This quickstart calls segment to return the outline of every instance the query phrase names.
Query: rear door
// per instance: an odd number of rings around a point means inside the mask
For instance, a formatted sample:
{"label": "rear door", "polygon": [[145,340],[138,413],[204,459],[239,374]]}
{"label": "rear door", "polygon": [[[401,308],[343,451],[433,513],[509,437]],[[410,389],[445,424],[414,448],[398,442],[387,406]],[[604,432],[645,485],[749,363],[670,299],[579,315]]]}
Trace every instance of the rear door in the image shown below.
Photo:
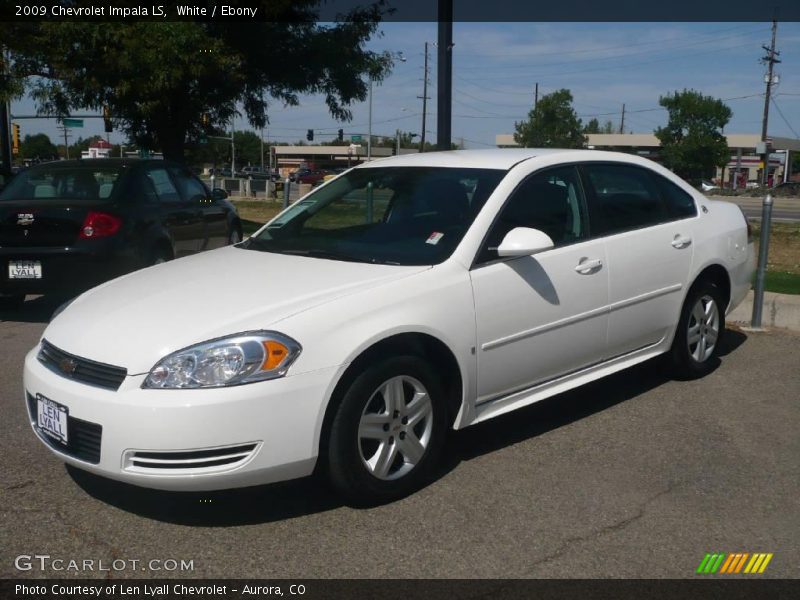
{"label": "rear door", "polygon": [[[583,164],[582,170],[589,194],[594,235],[605,236],[609,282],[609,325],[607,358],[612,358],[658,343],[676,325],[684,295],[693,255],[693,231],[696,209],[692,198],[658,174],[640,166],[617,163]],[[674,187],[673,193],[683,194],[685,206],[682,211],[674,209],[668,202],[666,185]]]}
{"label": "rear door", "polygon": [[145,172],[146,177],[149,181],[158,200],[161,219],[164,226],[168,231],[172,239],[176,258],[195,253],[200,250],[205,241],[204,225],[199,203],[186,201],[179,192],[176,183],[165,166],[150,166]]}
{"label": "rear door", "polygon": [[205,240],[200,246],[200,250],[216,248],[226,245],[228,232],[227,219],[227,213],[223,205],[218,201],[213,200],[209,191],[202,182],[185,168],[177,167],[171,169],[181,195],[188,204],[196,204],[201,212],[204,226]]}

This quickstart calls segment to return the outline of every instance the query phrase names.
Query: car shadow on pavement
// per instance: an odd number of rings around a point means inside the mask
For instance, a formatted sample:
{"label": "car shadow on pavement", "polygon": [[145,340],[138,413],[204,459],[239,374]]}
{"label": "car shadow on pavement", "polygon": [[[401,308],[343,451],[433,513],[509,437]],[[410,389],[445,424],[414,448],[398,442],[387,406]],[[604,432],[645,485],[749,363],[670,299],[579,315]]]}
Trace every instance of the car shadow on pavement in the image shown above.
{"label": "car shadow on pavement", "polygon": [[343,505],[320,478],[308,477],[287,482],[237,489],[208,492],[176,492],[147,489],[103,478],[79,469],[66,465],[67,472],[77,485],[94,498],[128,512],[147,518],[176,524],[212,527],[224,527],[273,522],[328,511]]}
{"label": "car shadow on pavement", "polygon": [[21,307],[13,309],[0,309],[0,322],[8,321],[13,322],[38,323],[49,323],[54,311],[76,294],[49,294],[42,296],[28,296],[28,298]]}
{"label": "car shadow on pavement", "polygon": [[[148,489],[106,479],[67,465],[67,471],[76,484],[94,498],[128,512],[147,518],[176,524],[212,527],[223,527],[265,523],[333,510],[344,505],[320,477],[308,477],[292,481],[239,489],[208,492],[171,492]],[[464,430],[453,432],[448,442],[442,463],[433,480],[440,479],[461,463],[554,430],[640,395],[670,380],[662,359],[654,359],[624,371]],[[719,353],[723,357],[745,342],[746,335],[731,329],[723,340]]]}
{"label": "car shadow on pavement", "polygon": [[[657,357],[633,367],[510,413],[453,433],[446,458],[453,463],[444,468],[454,468],[460,462],[507,447],[554,430],[639,396],[671,380],[668,363],[665,357]],[[718,354],[723,357],[732,352],[746,341],[746,336],[737,330],[726,330]],[[721,363],[720,359],[715,359],[714,371]]]}

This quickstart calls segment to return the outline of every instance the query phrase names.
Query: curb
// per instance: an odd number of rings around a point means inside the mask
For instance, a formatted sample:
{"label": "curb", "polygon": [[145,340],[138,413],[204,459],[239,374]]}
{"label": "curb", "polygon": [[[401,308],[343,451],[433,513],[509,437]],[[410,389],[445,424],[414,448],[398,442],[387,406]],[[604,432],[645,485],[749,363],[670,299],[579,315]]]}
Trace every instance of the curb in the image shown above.
{"label": "curb", "polygon": [[[765,291],[762,315],[762,326],[784,328],[800,332],[800,295],[779,294]],[[747,296],[738,307],[726,317],[729,322],[743,323],[749,325],[752,319],[753,302],[754,292],[750,290]]]}

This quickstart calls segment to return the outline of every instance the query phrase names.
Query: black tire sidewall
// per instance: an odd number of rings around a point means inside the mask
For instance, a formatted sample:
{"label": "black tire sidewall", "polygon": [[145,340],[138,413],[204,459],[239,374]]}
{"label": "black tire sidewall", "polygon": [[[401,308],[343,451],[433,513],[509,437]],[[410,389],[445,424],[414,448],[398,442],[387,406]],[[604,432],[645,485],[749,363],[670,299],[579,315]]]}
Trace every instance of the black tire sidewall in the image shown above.
{"label": "black tire sidewall", "polygon": [[[388,358],[367,368],[355,378],[344,393],[331,425],[327,454],[327,472],[330,482],[339,493],[355,504],[371,504],[385,502],[405,496],[422,486],[431,477],[443,448],[447,427],[447,414],[445,393],[441,382],[429,365],[420,357],[409,355]],[[412,471],[400,479],[388,481],[378,479],[369,473],[361,459],[358,444],[358,426],[366,403],[378,387],[394,376],[407,375],[420,381],[425,387],[431,399],[433,410],[433,429],[430,441],[422,459]]]}
{"label": "black tire sidewall", "polygon": [[[700,281],[691,288],[682,308],[681,313],[671,351],[671,356],[675,374],[678,378],[691,379],[702,377],[714,369],[725,330],[725,308],[721,291],[718,287],[708,281]],[[693,308],[699,299],[706,295],[711,296],[716,304],[719,315],[719,334],[712,354],[703,362],[696,361],[689,352],[687,337],[688,333],[688,325]]]}

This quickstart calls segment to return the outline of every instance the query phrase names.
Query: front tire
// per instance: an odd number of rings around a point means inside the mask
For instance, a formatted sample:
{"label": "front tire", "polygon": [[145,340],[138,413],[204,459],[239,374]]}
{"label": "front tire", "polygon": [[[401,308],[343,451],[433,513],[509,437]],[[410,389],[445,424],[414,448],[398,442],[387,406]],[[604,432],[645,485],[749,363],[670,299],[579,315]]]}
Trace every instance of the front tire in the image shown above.
{"label": "front tire", "polygon": [[706,375],[714,369],[718,361],[719,348],[725,329],[725,317],[723,296],[718,287],[707,281],[700,281],[691,288],[683,307],[670,353],[674,374],[680,379],[695,379]]}
{"label": "front tire", "polygon": [[436,375],[425,361],[415,356],[400,356],[387,359],[373,365],[356,377],[345,392],[332,422],[327,453],[327,473],[331,484],[340,494],[355,504],[373,504],[387,502],[409,494],[428,481],[441,455],[447,427],[444,389]]}

